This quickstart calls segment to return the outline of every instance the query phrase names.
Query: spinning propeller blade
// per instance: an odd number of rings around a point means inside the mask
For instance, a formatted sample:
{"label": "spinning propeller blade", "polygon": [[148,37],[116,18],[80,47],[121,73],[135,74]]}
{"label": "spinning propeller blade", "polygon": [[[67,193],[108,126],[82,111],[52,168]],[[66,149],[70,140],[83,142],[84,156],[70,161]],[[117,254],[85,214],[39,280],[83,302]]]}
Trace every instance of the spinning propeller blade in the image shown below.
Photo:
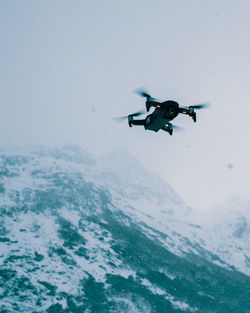
{"label": "spinning propeller blade", "polygon": [[210,106],[210,103],[203,103],[201,104],[189,106],[189,108],[200,109],[206,108],[210,108],[211,104]]}
{"label": "spinning propeller blade", "polygon": [[175,132],[183,131],[185,128],[172,124],[172,126]]}
{"label": "spinning propeller blade", "polygon": [[153,98],[148,94],[146,90],[142,88],[139,88],[134,91],[134,92],[141,96],[141,97],[145,97],[151,100],[154,100],[154,98]]}
{"label": "spinning propeller blade", "polygon": [[142,115],[146,113],[145,110],[140,110],[142,111],[135,112],[137,113],[129,114],[130,116],[134,116],[134,117]]}
{"label": "spinning propeller blade", "polygon": [[[145,110],[141,110],[143,111],[139,111],[132,114],[129,114],[129,116],[137,117],[138,116],[142,115],[146,113]],[[120,122],[128,118],[128,115],[124,116],[113,118],[114,121],[119,122]]]}

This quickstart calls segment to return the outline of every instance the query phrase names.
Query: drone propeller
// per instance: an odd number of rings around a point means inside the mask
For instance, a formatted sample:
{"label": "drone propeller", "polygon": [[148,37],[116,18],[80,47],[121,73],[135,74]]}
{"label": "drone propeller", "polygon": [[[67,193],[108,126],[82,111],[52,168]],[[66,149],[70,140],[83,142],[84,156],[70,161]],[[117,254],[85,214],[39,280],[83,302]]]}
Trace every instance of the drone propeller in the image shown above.
{"label": "drone propeller", "polygon": [[175,132],[183,131],[185,128],[172,124],[172,128],[176,131]]}
{"label": "drone propeller", "polygon": [[139,88],[134,91],[134,92],[141,96],[141,97],[145,97],[149,100],[150,99],[151,101],[155,99],[153,98],[148,94],[146,90],[142,88]]}
{"label": "drone propeller", "polygon": [[119,122],[120,122],[128,118],[128,116],[136,117],[141,115],[145,114],[145,110],[140,111],[136,112],[135,113],[124,116],[113,118],[114,121]]}
{"label": "drone propeller", "polygon": [[211,104],[210,106],[210,103],[203,103],[201,104],[189,106],[189,108],[200,109],[206,108],[210,108]]}

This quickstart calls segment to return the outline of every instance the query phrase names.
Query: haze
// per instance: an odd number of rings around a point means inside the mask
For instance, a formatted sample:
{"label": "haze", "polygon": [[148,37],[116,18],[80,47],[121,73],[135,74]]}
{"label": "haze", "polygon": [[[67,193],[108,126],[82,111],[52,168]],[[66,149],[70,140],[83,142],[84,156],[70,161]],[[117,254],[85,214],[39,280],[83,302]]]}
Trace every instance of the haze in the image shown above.
{"label": "haze", "polygon": [[[249,38],[250,20],[250,1],[165,1],[114,1],[0,1],[0,145],[47,144],[53,145],[68,143],[80,144],[97,156],[115,148],[121,148],[130,151],[148,168],[157,173],[170,183],[189,205],[198,210],[207,209],[235,194],[244,198],[249,198],[250,176],[249,158],[250,154],[250,126],[249,122],[250,106],[250,43]],[[171,98],[183,105],[211,102],[211,110],[197,111],[197,123],[187,116],[177,117],[174,123],[186,129],[171,136],[164,132],[154,133],[139,127],[130,129],[126,123],[118,124],[113,121],[113,117],[129,114],[144,108],[144,99],[132,92],[139,87],[145,87],[151,95],[163,101]]]}

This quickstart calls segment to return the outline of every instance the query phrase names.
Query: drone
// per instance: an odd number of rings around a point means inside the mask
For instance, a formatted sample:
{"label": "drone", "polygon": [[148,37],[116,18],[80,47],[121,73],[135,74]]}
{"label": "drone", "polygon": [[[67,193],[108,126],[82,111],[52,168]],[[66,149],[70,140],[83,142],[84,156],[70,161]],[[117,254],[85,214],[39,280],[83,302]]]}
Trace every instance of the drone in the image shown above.
{"label": "drone", "polygon": [[140,111],[129,115],[116,118],[113,120],[119,121],[124,119],[128,119],[128,125],[131,127],[135,125],[139,126],[144,126],[145,130],[149,130],[157,132],[160,130],[167,131],[171,136],[173,133],[173,129],[180,130],[181,127],[172,124],[169,122],[176,118],[178,114],[182,114],[190,116],[196,123],[196,109],[208,108],[210,106],[209,103],[205,103],[196,105],[192,105],[187,107],[180,107],[178,103],[172,100],[168,100],[163,102],[159,102],[144,90],[140,89],[135,91],[137,93],[141,96],[146,98],[145,107],[146,105],[146,111],[149,112],[150,108],[153,107],[155,108],[151,114],[147,115],[145,119],[135,119],[133,118],[142,115],[146,113],[145,111]]}

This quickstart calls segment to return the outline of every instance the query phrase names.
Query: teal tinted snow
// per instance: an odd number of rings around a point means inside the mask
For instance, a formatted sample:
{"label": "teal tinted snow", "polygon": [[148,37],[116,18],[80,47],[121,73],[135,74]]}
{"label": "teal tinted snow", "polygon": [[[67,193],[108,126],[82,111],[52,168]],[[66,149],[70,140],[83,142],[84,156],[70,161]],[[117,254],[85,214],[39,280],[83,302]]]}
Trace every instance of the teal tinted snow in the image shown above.
{"label": "teal tinted snow", "polygon": [[[198,243],[178,232],[163,232],[143,220],[138,220],[138,215],[131,216],[131,211],[135,212],[138,208],[130,206],[129,198],[119,198],[124,203],[120,208],[113,198],[114,194],[113,190],[101,186],[95,176],[89,174],[96,161],[81,161],[69,158],[68,154],[74,152],[63,149],[51,154],[49,149],[45,149],[41,152],[12,155],[4,154],[1,158],[1,183],[5,189],[1,196],[0,251],[0,304],[1,312],[87,312],[141,312],[250,312],[249,298],[250,290],[250,277],[225,262],[217,255],[206,249]],[[171,241],[174,248],[177,239],[180,243],[175,250],[168,249],[165,243]],[[198,225],[189,225],[196,232],[202,228]],[[244,225],[239,228],[238,236],[243,236]],[[172,223],[171,218],[165,223]]]}

